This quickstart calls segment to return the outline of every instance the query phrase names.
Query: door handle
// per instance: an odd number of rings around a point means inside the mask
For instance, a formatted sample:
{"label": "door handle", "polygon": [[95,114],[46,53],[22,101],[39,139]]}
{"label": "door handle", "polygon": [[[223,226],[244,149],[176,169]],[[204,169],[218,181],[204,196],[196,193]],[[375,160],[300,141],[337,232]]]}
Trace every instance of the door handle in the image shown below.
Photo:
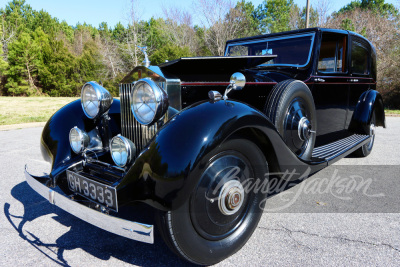
{"label": "door handle", "polygon": [[314,82],[325,82],[325,80],[321,78],[316,78],[315,77]]}

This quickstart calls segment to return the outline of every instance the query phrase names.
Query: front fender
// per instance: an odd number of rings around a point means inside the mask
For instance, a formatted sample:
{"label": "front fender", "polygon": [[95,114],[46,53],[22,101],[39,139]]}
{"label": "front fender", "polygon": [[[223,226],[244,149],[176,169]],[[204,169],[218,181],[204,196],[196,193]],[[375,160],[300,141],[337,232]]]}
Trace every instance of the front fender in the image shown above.
{"label": "front fender", "polygon": [[187,108],[176,115],[165,125],[160,129],[149,145],[140,155],[118,187],[118,198],[126,200],[139,200],[161,209],[173,209],[178,207],[186,201],[197,184],[203,170],[207,163],[203,160],[209,157],[213,150],[236,132],[244,128],[258,129],[267,137],[274,150],[280,152],[276,154],[278,165],[285,165],[309,166],[303,162],[287,147],[272,123],[264,114],[242,102],[221,100],[216,102],[202,102]]}
{"label": "front fender", "polygon": [[[87,132],[89,132],[97,127],[101,131],[105,130],[100,120],[93,120],[88,118],[84,113],[81,106],[81,100],[76,100],[63,107],[54,114],[45,125],[42,132],[41,143],[41,150],[44,159],[52,164],[51,177],[55,177],[62,172],[72,164],[81,160],[82,157],[73,153],[69,143],[69,131],[75,126]],[[109,128],[113,136],[121,132],[120,128],[120,100],[114,99],[108,114],[110,118],[108,122]]]}
{"label": "front fender", "polygon": [[372,114],[375,110],[376,126],[381,126],[386,128],[385,115],[384,110],[384,106],[382,97],[378,91],[374,90],[368,90],[361,95],[357,104],[350,123],[349,128],[350,131],[358,133],[369,134],[369,125],[371,120]]}

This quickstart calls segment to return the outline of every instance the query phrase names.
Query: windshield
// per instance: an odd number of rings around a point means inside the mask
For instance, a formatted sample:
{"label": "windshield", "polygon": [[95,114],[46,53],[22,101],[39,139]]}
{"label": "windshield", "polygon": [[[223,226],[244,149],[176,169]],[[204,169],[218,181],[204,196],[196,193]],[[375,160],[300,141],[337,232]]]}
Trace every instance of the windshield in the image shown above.
{"label": "windshield", "polygon": [[303,67],[307,65],[311,56],[315,33],[308,33],[306,34],[302,34],[274,37],[256,40],[233,43],[228,44],[225,56],[236,56],[259,55],[277,55],[277,57],[259,66],[267,66],[272,65]]}

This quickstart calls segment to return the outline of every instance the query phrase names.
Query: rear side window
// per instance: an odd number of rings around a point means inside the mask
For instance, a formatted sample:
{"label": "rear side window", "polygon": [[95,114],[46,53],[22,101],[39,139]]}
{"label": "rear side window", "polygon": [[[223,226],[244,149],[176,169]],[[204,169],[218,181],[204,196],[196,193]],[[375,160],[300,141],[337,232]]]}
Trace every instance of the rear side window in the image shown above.
{"label": "rear side window", "polygon": [[351,55],[352,53],[352,58],[351,62],[352,72],[358,74],[369,74],[369,54],[368,49],[366,45],[362,43],[357,41],[353,41],[352,44],[352,48]]}
{"label": "rear side window", "polygon": [[347,40],[346,36],[326,34],[324,34],[322,39],[318,64],[318,71],[321,72],[331,73],[342,72],[346,72],[346,59],[345,61],[346,53],[346,40]]}

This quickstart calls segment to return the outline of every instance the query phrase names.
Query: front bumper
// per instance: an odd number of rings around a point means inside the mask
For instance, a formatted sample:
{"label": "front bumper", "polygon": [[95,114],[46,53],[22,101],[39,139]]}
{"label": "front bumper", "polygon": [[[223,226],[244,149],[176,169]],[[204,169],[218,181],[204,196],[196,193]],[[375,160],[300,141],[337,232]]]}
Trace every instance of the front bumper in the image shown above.
{"label": "front bumper", "polygon": [[55,191],[43,184],[40,180],[45,180],[45,177],[35,177],[29,174],[25,168],[25,176],[27,181],[31,188],[41,195],[43,197],[49,200],[50,203],[55,205],[69,213],[89,223],[109,232],[134,240],[152,244],[154,243],[154,233],[153,225],[142,224],[137,222],[134,222],[108,215],[95,210],[72,200],[66,196]]}

